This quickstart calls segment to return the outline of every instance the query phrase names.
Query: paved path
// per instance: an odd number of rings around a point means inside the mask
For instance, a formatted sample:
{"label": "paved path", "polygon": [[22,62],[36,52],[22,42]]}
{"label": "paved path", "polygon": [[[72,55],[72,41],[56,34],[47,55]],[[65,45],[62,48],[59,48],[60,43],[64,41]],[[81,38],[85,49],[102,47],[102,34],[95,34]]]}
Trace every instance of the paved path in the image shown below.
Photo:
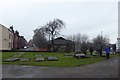
{"label": "paved path", "polygon": [[118,58],[117,56],[116,58],[114,58],[100,62],[93,64],[83,66],[79,67],[68,67],[70,68],[64,67],[65,68],[61,67],[47,67],[31,66],[15,65],[2,65],[3,71],[3,75],[1,75],[5,78],[118,78],[118,63],[119,61],[120,63],[120,58],[118,62]]}

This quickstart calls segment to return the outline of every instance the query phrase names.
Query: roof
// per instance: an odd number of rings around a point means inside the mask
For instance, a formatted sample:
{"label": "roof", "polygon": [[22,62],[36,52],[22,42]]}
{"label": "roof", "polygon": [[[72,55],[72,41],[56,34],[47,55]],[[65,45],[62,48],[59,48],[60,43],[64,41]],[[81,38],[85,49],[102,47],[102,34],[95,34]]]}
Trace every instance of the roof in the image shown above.
{"label": "roof", "polygon": [[0,26],[6,29],[11,32],[12,32],[10,29],[1,24],[0,25]]}
{"label": "roof", "polygon": [[[55,39],[54,40],[54,44],[66,44],[68,42],[74,43],[72,41],[64,39],[63,37],[59,37]],[[52,42],[51,40],[49,44],[53,43]]]}
{"label": "roof", "polygon": [[67,40],[63,38],[63,37],[59,37],[53,40]]}

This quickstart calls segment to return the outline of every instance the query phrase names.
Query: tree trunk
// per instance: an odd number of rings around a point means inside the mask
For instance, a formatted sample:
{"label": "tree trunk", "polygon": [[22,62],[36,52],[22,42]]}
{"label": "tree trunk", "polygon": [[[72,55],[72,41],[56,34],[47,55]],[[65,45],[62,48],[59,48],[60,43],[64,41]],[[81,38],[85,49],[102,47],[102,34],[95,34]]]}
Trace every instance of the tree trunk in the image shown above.
{"label": "tree trunk", "polygon": [[55,52],[54,45],[54,38],[52,34],[52,51]]}

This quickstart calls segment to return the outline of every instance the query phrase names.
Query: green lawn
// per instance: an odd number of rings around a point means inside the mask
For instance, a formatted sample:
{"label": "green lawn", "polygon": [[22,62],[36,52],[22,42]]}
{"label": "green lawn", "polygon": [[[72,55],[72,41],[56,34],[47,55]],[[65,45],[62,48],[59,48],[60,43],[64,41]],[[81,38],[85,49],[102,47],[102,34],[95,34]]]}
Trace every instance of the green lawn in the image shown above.
{"label": "green lawn", "polygon": [[[78,59],[74,57],[66,57],[65,58],[64,53],[54,52],[2,52],[1,54],[0,52],[0,56],[2,53],[2,60],[9,58],[16,54],[23,54],[23,56],[21,57],[26,58],[30,58],[30,61],[26,62],[14,61],[16,62],[2,62],[2,64],[10,64],[25,65],[32,65],[41,66],[45,66],[60,67],[68,67],[79,66],[89,64],[95,63],[103,60],[106,60],[106,57],[94,57],[90,58]],[[47,58],[49,56],[54,56],[58,57],[59,60],[57,61],[48,61],[46,60],[42,62],[36,62],[35,59],[35,55],[38,54],[42,54],[44,58]],[[116,54],[111,54],[110,58],[117,56],[117,54],[115,55]]]}

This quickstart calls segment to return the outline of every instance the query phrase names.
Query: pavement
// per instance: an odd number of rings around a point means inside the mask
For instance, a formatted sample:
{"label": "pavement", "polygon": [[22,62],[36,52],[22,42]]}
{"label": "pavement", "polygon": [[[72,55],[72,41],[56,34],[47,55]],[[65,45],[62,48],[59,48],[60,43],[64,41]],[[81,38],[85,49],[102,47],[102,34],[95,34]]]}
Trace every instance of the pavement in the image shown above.
{"label": "pavement", "polygon": [[118,78],[118,63],[120,63],[120,58],[116,57],[108,60],[103,61],[93,64],[87,65],[76,67],[48,67],[34,66],[18,65],[2,65],[2,77],[5,78]]}

